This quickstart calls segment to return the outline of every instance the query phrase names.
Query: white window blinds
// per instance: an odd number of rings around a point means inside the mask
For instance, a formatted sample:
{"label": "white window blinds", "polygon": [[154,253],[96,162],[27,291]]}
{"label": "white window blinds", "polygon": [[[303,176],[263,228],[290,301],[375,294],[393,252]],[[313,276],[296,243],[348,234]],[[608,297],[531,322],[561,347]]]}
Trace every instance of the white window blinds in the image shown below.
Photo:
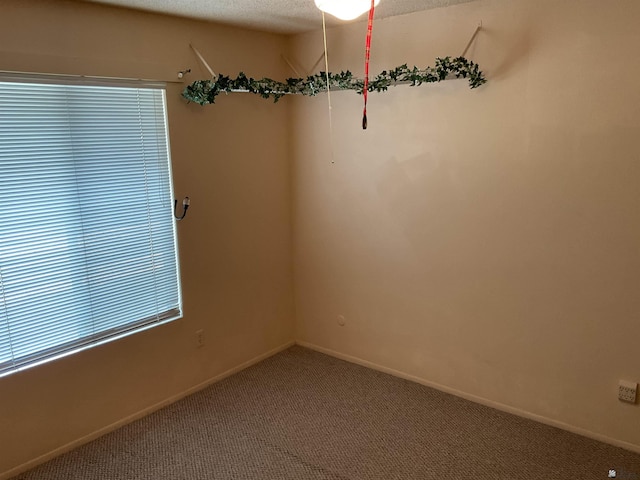
{"label": "white window blinds", "polygon": [[74,85],[6,81],[0,78],[0,196],[3,212],[0,218],[0,374],[180,316],[180,298],[165,110],[164,89]]}

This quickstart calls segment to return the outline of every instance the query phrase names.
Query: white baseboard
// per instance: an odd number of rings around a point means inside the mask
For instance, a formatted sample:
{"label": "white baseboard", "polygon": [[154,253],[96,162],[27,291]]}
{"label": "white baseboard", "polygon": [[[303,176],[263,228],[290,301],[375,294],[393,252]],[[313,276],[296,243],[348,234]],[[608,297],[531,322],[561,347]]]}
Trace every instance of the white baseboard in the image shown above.
{"label": "white baseboard", "polygon": [[461,391],[396,370],[382,366],[360,358],[345,354],[307,342],[297,340],[296,344],[331,356],[343,360],[385,373],[451,394],[479,404],[558,428],[589,438],[640,454],[640,445],[634,444],[613,438],[552,419],[520,409]]}
{"label": "white baseboard", "polygon": [[0,474],[0,480],[6,480],[29,470],[60,455],[92,441],[102,436],[148,415],[207,387],[213,384],[245,369],[294,345],[295,341],[290,341],[267,352],[251,359],[218,375],[175,395],[111,424],[29,461]]}

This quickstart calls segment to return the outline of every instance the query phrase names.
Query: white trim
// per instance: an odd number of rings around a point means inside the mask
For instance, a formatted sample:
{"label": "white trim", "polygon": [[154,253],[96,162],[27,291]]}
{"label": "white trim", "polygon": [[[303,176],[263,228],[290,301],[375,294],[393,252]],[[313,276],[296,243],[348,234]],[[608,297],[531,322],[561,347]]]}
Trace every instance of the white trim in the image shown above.
{"label": "white trim", "polygon": [[0,480],[5,480],[25,472],[58,456],[63,454],[137,420],[178,401],[236,373],[256,364],[294,345],[295,341],[290,341],[251,359],[243,363],[173,396],[113,423],[55,449],[36,458],[11,469],[0,474]]}
{"label": "white trim", "polygon": [[115,77],[82,75],[28,72],[0,70],[0,80],[7,81],[26,83],[55,84],[57,85],[62,84],[99,86],[116,87],[143,88],[165,89],[167,83],[183,83],[183,80],[161,80],[137,78]]}
{"label": "white trim", "polygon": [[640,445],[634,444],[613,438],[537,414],[448,387],[444,385],[437,383],[377,364],[360,358],[345,354],[308,342],[297,340],[296,344],[330,356],[398,377],[407,380],[486,406],[508,413],[577,434],[595,440],[628,450],[640,454]]}

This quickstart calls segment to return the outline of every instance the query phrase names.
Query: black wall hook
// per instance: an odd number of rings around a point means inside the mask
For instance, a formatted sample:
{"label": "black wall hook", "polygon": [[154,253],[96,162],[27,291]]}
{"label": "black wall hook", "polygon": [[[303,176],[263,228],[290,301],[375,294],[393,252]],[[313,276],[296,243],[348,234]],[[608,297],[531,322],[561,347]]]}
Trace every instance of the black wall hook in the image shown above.
{"label": "black wall hook", "polygon": [[188,209],[190,205],[190,201],[189,197],[185,197],[183,200],[182,204],[183,208],[183,211],[181,216],[176,215],[176,211],[178,200],[174,198],[174,216],[178,221],[184,219],[186,215]]}

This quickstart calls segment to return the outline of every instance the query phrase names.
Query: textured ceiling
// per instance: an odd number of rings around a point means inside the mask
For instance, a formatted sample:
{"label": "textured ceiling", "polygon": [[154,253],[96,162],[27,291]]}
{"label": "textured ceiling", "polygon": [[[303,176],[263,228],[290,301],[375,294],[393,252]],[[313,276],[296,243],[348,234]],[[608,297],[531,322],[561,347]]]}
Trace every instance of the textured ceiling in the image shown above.
{"label": "textured ceiling", "polygon": [[[303,32],[321,28],[322,17],[313,0],[85,0],[100,3],[211,21],[265,31],[290,34]],[[382,0],[376,10],[376,18],[382,18],[473,1],[475,0]],[[326,17],[328,25],[337,25],[344,23],[328,15]]]}

